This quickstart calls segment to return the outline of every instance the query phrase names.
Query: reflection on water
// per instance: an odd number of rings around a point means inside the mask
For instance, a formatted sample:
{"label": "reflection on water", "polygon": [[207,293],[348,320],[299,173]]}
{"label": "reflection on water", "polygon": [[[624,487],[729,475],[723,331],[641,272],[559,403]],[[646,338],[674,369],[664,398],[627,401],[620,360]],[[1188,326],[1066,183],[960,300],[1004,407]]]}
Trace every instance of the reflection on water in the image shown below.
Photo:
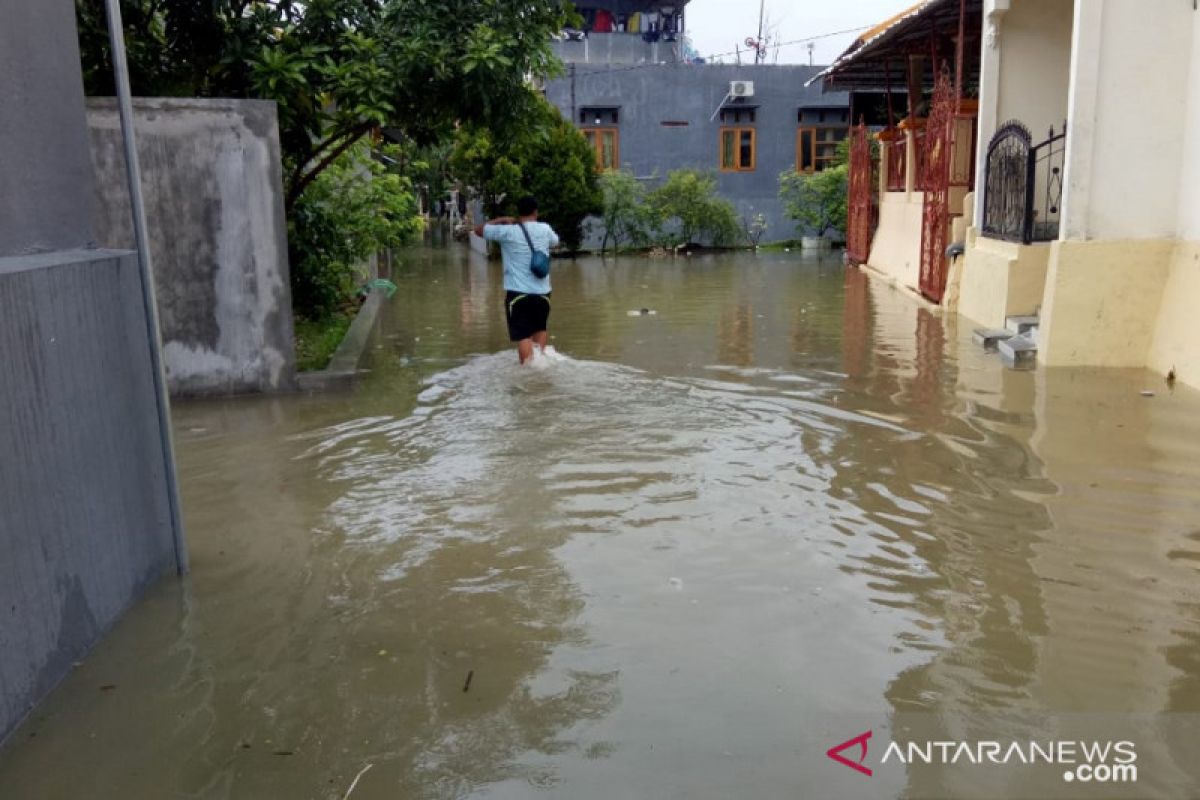
{"label": "reflection on water", "polygon": [[[1143,399],[1144,373],[1011,373],[970,346],[969,334],[854,271],[782,255],[556,264],[552,331],[560,356],[521,370],[504,336],[498,268],[456,249],[407,252],[362,385],[350,395],[189,403],[178,406],[179,448],[194,572],[183,587],[168,582],[130,615],[0,754],[4,797],[77,797],[83,785],[102,797],[341,797],[365,766],[354,797],[972,797],[1034,792],[1016,772],[986,779],[939,768],[884,770],[868,781],[825,758],[825,749],[864,730],[921,726],[932,738],[1030,736],[1027,714],[1200,712],[1200,479],[1200,398],[1186,390]],[[1188,796],[1193,758],[1146,719],[1123,718],[1154,769],[1137,796]]]}

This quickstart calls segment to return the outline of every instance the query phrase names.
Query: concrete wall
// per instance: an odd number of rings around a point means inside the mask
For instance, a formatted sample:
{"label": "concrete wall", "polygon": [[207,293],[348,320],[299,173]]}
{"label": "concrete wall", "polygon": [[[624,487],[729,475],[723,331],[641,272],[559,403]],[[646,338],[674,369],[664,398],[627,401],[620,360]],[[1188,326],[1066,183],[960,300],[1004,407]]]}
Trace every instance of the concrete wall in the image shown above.
{"label": "concrete wall", "polygon": [[[1012,0],[1010,10],[1003,16],[999,32],[1000,49],[993,51],[1000,57],[997,117],[999,124],[1014,118],[1024,123],[1032,132],[1035,144],[1044,140],[1051,125],[1060,133],[1067,116],[1073,23],[1073,0]],[[995,133],[993,129],[986,132],[985,145]]]}
{"label": "concrete wall", "polygon": [[[83,92],[73,6],[68,0],[0,0],[0,86],[4,87],[4,109],[0,116],[0,255],[44,251],[87,246],[91,241],[91,194],[78,191],[91,180],[83,118]],[[56,30],[70,32],[51,48],[45,45]]]}
{"label": "concrete wall", "polygon": [[1174,368],[1182,381],[1200,387],[1200,315],[1196,314],[1200,300],[1200,13],[1193,15],[1190,66],[1187,74],[1185,92],[1184,146],[1179,178],[1178,242],[1172,259],[1149,361],[1151,367],[1163,372]]}
{"label": "concrete wall", "polygon": [[92,250],[0,258],[0,413],[0,658],[0,741],[70,669],[143,590],[174,567],[174,552],[136,255]]}
{"label": "concrete wall", "polygon": [[1186,88],[1182,96],[1186,98],[1184,108],[1184,135],[1183,156],[1179,177],[1179,207],[1178,234],[1181,239],[1194,242],[1200,241],[1200,13],[1193,15],[1191,29],[1191,50],[1190,63],[1186,78]]}
{"label": "concrete wall", "polygon": [[900,287],[919,294],[924,192],[889,192],[880,195],[879,218],[869,259],[869,266]]}
{"label": "concrete wall", "polygon": [[1070,125],[1067,142],[1067,182],[1064,195],[1063,230],[1065,239],[1138,239],[1171,238],[1177,235],[1180,193],[1179,172],[1183,157],[1188,104],[1180,87],[1192,68],[1192,44],[1196,12],[1191,3],[1136,0],[1076,0],[1071,76]]}
{"label": "concrete wall", "polygon": [[[161,318],[165,361],[171,393],[181,395],[246,393],[290,388],[294,379],[294,346],[280,154],[275,105],[265,101],[140,99],[135,102],[139,148]],[[101,245],[126,249],[134,245],[119,121],[114,100],[96,99],[88,101],[88,120],[97,191],[96,231]]]}
{"label": "concrete wall", "polygon": [[640,34],[614,33],[589,33],[587,38],[582,40],[557,40],[551,44],[554,51],[565,63],[594,64],[672,63],[680,61],[681,42],[645,42]]}
{"label": "concrete wall", "polygon": [[1047,244],[1026,246],[977,236],[967,251],[961,279],[962,283],[958,313],[977,324],[991,328],[1002,328],[1007,316],[1033,313],[1042,305],[1051,246]]}
{"label": "concrete wall", "polygon": [[1163,293],[1175,247],[1173,240],[1106,240],[1093,242],[1063,241],[1053,242],[1043,304],[1041,331],[1039,337],[1039,361],[1050,366],[1145,367],[1156,329]]}
{"label": "concrete wall", "polygon": [[0,0],[0,93],[6,104],[0,123],[0,385],[0,742],[9,734],[34,705],[60,681],[143,589],[175,566],[176,557],[147,326],[135,253],[77,249],[91,242],[93,189],[73,6],[70,0]]}
{"label": "concrete wall", "polygon": [[[635,68],[577,65],[572,102],[572,76],[554,80],[547,85],[547,98],[577,124],[579,109],[588,106],[619,106],[620,156],[622,163],[640,177],[664,179],[671,170],[689,168],[716,172],[720,194],[734,203],[741,215],[765,214],[769,226],[763,241],[780,241],[797,237],[796,224],[785,217],[778,195],[780,172],[795,169],[799,107],[806,106],[827,106],[848,111],[848,94],[822,94],[819,85],[807,88],[803,85],[823,68],[819,67],[774,65],[752,66],[671,64]],[[757,166],[753,172],[719,173],[719,118],[710,120],[721,105],[733,80],[754,81],[755,97],[748,102],[756,104]],[[664,121],[687,122],[687,127],[663,127]]]}

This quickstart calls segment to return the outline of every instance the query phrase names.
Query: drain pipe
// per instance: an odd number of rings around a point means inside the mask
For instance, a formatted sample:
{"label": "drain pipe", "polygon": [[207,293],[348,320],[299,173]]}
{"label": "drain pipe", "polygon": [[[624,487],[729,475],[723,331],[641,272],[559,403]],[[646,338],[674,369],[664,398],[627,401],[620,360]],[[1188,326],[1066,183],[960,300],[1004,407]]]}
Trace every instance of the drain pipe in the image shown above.
{"label": "drain pipe", "polygon": [[163,360],[159,318],[136,144],[130,85],[119,0],[106,0],[111,52],[126,161],[126,165],[141,283],[147,338],[151,358],[164,476],[166,482],[177,572],[181,576],[187,573],[188,563],[178,488],[170,410]]}

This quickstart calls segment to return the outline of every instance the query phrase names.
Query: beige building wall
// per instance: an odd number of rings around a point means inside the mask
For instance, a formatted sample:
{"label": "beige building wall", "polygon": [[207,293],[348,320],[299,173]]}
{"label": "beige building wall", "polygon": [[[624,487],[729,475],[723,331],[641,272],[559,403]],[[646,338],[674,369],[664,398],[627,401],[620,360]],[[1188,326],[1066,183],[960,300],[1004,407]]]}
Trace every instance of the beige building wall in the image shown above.
{"label": "beige building wall", "polygon": [[[1040,362],[1049,366],[1162,367],[1171,356],[1192,364],[1200,360],[1200,316],[1194,312],[1200,282],[1189,268],[1195,197],[1187,187],[1187,173],[1195,168],[1195,87],[1188,84],[1196,68],[1193,49],[1199,15],[1190,4],[1151,0],[1076,0],[1063,239],[1052,251],[1043,308]],[[1200,384],[1200,374],[1184,374],[1184,381]]]}
{"label": "beige building wall", "polygon": [[1180,241],[1174,252],[1164,290],[1161,308],[1149,359],[1149,367],[1163,372],[1174,368],[1181,380],[1194,386],[1200,386],[1200,13],[1195,13],[1191,28],[1191,57],[1185,85],[1184,142],[1181,167],[1179,171],[1179,200],[1178,227]]}
{"label": "beige building wall", "polygon": [[[996,42],[1000,45],[999,66],[997,125],[1013,119],[1023,122],[1033,134],[1035,144],[1045,139],[1051,126],[1060,132],[1067,115],[1069,89],[1074,0],[1011,0],[1010,9],[999,18]],[[994,133],[993,129],[980,139],[986,144]]]}
{"label": "beige building wall", "polygon": [[924,192],[890,192],[880,194],[879,221],[873,242],[868,266],[897,286],[918,293],[920,272],[922,223]]}
{"label": "beige building wall", "polygon": [[992,239],[977,235],[967,250],[963,272],[958,313],[977,325],[991,328],[1002,327],[1007,316],[1034,314],[1042,304],[1051,246],[1047,244],[1028,246]]}
{"label": "beige building wall", "polygon": [[[981,224],[986,192],[981,179],[986,173],[987,148],[998,127],[1013,119],[1028,126],[1035,144],[1045,140],[1051,127],[1061,133],[1068,107],[1074,10],[1074,0],[989,0],[985,5],[986,26],[980,106],[980,128],[977,167],[980,183],[976,199],[976,218]],[[1049,245],[1022,246],[986,238],[976,231],[968,239],[968,247],[960,278],[958,313],[982,327],[1002,327],[1007,316],[1033,313],[1041,306],[1050,250]]]}
{"label": "beige building wall", "polygon": [[1183,156],[1187,100],[1184,82],[1189,72],[1196,12],[1191,3],[1168,0],[1076,0],[1076,23],[1072,62],[1072,85],[1067,146],[1067,182],[1064,199],[1064,239],[1095,240],[1174,238],[1178,235],[1180,166]]}

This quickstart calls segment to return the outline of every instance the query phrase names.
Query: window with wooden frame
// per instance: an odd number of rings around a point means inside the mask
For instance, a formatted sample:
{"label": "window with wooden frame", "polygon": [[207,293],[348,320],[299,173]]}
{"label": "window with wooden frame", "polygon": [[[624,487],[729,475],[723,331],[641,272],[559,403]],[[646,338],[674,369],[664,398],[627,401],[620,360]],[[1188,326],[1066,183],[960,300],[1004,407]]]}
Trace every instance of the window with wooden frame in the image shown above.
{"label": "window with wooden frame", "polygon": [[735,172],[747,172],[756,170],[756,129],[749,127],[723,127],[720,131],[720,171]]}
{"label": "window with wooden frame", "polygon": [[606,171],[620,169],[619,129],[614,127],[592,127],[583,130],[583,134],[595,152],[597,171]]}
{"label": "window with wooden frame", "polygon": [[837,159],[838,146],[848,135],[846,129],[830,127],[800,127],[797,133],[796,170],[800,172],[811,172],[822,171]]}

